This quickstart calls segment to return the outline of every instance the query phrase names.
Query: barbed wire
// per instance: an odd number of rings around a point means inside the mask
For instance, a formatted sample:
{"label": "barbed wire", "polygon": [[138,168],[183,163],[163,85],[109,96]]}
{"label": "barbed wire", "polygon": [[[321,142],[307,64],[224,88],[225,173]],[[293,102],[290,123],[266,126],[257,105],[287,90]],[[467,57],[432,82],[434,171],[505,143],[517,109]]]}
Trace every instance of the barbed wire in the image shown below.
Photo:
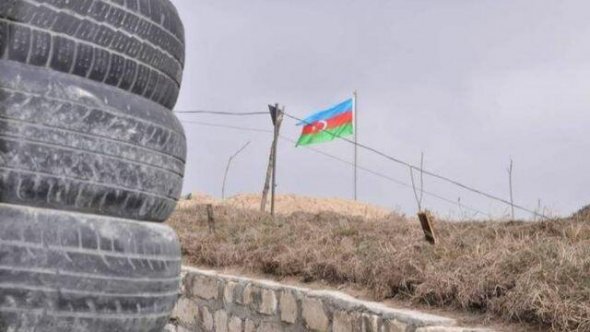
{"label": "barbed wire", "polygon": [[[194,124],[217,128],[224,128],[252,132],[273,133],[273,130],[246,127],[220,124],[196,121],[180,121],[183,123]],[[397,184],[408,188],[412,188],[411,185],[400,180],[357,164],[358,169]],[[343,158],[334,155],[309,146],[304,146],[306,149],[343,163],[354,167],[354,163]],[[452,205],[454,206],[458,204],[457,202],[435,193],[423,190],[424,194]],[[477,214],[480,214],[486,216],[490,219],[494,217],[490,213],[484,212],[478,209],[461,203],[461,207],[471,211]],[[278,138],[291,143],[296,144],[297,140],[281,135]]]}

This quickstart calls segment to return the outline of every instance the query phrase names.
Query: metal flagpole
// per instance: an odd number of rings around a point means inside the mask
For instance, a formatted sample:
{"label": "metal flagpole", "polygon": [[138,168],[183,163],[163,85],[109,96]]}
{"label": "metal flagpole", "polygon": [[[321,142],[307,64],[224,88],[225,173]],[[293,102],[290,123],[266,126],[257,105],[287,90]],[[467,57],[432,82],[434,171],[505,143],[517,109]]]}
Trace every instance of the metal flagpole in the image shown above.
{"label": "metal flagpole", "polygon": [[358,186],[358,113],[357,104],[358,94],[356,89],[353,94],[354,124],[354,181],[354,200],[356,201],[358,198],[358,190],[357,192]]}

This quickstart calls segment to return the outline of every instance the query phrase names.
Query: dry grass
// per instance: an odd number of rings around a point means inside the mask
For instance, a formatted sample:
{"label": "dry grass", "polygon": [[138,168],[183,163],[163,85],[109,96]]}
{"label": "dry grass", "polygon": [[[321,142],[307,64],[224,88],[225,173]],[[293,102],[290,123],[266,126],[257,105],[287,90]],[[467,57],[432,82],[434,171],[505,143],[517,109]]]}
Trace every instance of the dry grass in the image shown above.
{"label": "dry grass", "polygon": [[[339,213],[349,216],[357,216],[369,219],[382,218],[387,217],[393,213],[384,208],[365,203],[337,198],[320,198],[288,194],[279,194],[276,198],[276,213],[284,215],[289,215],[304,210],[311,213],[319,213],[325,211],[339,211]],[[180,202],[180,206],[198,204],[208,204],[229,206],[258,211],[260,207],[261,194],[241,194],[230,197],[223,201],[202,193],[194,193],[189,200],[184,200]],[[267,211],[270,211],[270,201],[267,205]]]}
{"label": "dry grass", "polygon": [[435,229],[441,242],[435,247],[425,244],[418,222],[394,216],[373,220],[327,213],[311,214],[297,213],[272,221],[266,214],[224,206],[216,206],[217,230],[215,234],[208,234],[205,207],[194,204],[183,204],[169,222],[179,233],[183,247],[186,263],[200,266],[240,268],[282,277],[294,276],[305,282],[321,280],[334,284],[353,283],[366,289],[375,300],[394,298],[442,307],[466,310],[484,313],[491,317],[537,325],[556,331],[590,331],[590,222],[578,219],[536,223],[455,223],[435,222]]}
{"label": "dry grass", "polygon": [[590,221],[590,205],[587,206],[581,209],[573,215],[573,218],[579,220],[585,220]]}

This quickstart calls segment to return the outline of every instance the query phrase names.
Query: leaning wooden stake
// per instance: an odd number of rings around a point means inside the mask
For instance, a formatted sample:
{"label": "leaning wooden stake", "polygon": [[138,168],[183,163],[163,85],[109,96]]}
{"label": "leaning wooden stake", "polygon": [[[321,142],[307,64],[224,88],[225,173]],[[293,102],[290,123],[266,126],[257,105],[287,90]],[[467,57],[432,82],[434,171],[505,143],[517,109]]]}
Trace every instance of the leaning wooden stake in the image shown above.
{"label": "leaning wooden stake", "polygon": [[209,233],[215,233],[216,229],[215,228],[215,222],[213,209],[213,205],[208,203],[206,207],[207,211],[208,223]]}
{"label": "leaning wooden stake", "polygon": [[433,229],[432,225],[431,218],[428,212],[419,212],[418,215],[425,237],[426,241],[434,245],[436,244],[436,238]]}
{"label": "leaning wooden stake", "polygon": [[271,188],[271,179],[272,181],[272,201],[271,212],[274,216],[274,196],[276,185],[276,157],[277,148],[281,125],[283,120],[283,114],[284,110],[279,109],[279,105],[275,104],[274,106],[270,105],[269,106],[272,121],[274,126],[274,130],[273,141],[269,158],[269,162],[266,175],[265,182],[263,189],[261,201],[261,207],[260,209],[263,213],[266,209],[266,206],[268,198],[268,193]]}
{"label": "leaning wooden stake", "polygon": [[271,178],[272,172],[273,160],[274,154],[273,156],[274,148],[274,141],[273,143],[270,150],[268,166],[267,165],[267,170],[265,178],[265,181],[262,193],[260,211],[263,212],[266,210],[266,206],[268,198],[268,194],[270,187]]}
{"label": "leaning wooden stake", "polygon": [[282,110],[278,108],[278,104],[273,117],[274,121],[274,139],[273,150],[272,155],[273,153],[272,177],[271,200],[271,214],[274,218],[275,212],[276,189],[277,187],[276,180],[277,166],[276,168],[278,156],[277,153],[280,130],[283,118],[284,110],[284,106]]}

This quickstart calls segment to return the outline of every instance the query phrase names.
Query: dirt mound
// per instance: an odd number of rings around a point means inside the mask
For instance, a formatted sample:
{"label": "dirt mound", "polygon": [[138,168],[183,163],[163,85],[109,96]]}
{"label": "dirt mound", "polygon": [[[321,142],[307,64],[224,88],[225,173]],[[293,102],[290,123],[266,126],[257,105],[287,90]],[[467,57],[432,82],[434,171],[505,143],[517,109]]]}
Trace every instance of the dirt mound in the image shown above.
{"label": "dirt mound", "polygon": [[[278,195],[276,199],[276,213],[283,215],[290,215],[294,213],[303,212],[314,214],[325,212],[332,212],[347,216],[362,217],[368,219],[379,219],[398,214],[384,208],[364,203],[349,200],[334,198],[318,198],[288,194],[283,195]],[[234,196],[222,201],[205,194],[194,193],[190,199],[181,202],[181,206],[185,206],[188,204],[209,204],[240,208],[240,209],[257,210],[260,208],[261,196],[258,194],[242,194]],[[270,211],[270,199],[266,209]]]}

